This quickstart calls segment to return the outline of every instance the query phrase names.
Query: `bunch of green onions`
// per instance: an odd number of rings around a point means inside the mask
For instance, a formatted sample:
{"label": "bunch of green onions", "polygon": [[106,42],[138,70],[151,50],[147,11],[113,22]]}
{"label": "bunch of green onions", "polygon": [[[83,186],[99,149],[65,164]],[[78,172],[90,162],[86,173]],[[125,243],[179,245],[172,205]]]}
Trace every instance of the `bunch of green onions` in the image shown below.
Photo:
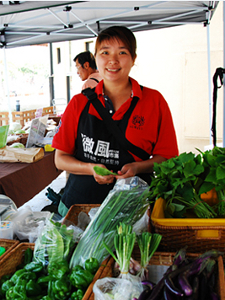
{"label": "bunch of green onions", "polygon": [[117,232],[114,237],[114,243],[116,255],[113,252],[110,247],[108,247],[104,240],[103,245],[118,264],[121,272],[120,275],[121,278],[126,278],[126,277],[129,272],[130,261],[132,253],[136,239],[136,235],[135,232],[132,232],[133,229],[131,225],[128,225],[124,223],[120,223],[120,224],[117,228]]}
{"label": "bunch of green onions", "polygon": [[139,248],[140,248],[141,259],[140,266],[141,264],[141,269],[139,273],[138,274],[141,278],[143,280],[147,277],[146,272],[147,274],[147,267],[149,263],[150,260],[157,249],[161,241],[162,237],[160,234],[156,234],[156,233],[153,234],[149,232],[142,232],[142,234],[137,236],[137,240]]}

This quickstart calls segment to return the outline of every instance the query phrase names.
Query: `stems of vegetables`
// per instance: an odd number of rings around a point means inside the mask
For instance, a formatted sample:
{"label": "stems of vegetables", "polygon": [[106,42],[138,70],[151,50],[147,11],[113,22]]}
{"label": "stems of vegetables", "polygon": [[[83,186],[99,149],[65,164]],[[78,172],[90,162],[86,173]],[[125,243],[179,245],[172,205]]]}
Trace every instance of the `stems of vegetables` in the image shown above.
{"label": "stems of vegetables", "polygon": [[85,260],[91,257],[97,258],[100,263],[108,256],[108,252],[103,244],[103,240],[111,250],[114,251],[114,237],[118,225],[122,222],[126,224],[130,224],[132,226],[144,215],[149,205],[148,194],[149,196],[149,187],[143,187],[137,186],[129,190],[119,190],[109,194],[88,226],[82,236],[74,252],[70,261],[70,268],[71,268],[78,264],[83,265]]}
{"label": "stems of vegetables", "polygon": [[138,274],[141,278],[142,280],[145,279],[145,272],[148,264],[155,251],[156,251],[159,245],[162,238],[163,237],[159,234],[152,234],[149,232],[143,232],[141,235],[137,236],[137,240],[139,248],[140,248],[141,260],[141,269],[139,273]]}
{"label": "stems of vegetables", "polygon": [[130,261],[135,242],[136,238],[136,234],[132,231],[132,226],[122,223],[120,223],[120,226],[117,226],[117,233],[114,237],[114,244],[116,252],[116,257],[114,254],[104,241],[103,240],[103,244],[107,250],[112,256],[119,265],[120,267],[121,272],[120,277],[125,278],[127,273],[128,275],[129,269]]}

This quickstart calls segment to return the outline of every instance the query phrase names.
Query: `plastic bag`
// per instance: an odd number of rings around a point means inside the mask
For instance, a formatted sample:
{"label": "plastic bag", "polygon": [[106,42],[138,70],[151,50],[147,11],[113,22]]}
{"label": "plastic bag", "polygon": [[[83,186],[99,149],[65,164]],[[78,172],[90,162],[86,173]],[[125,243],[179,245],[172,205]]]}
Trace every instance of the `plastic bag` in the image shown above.
{"label": "plastic bag", "polygon": [[95,300],[113,300],[111,299],[118,300],[133,300],[133,298],[137,298],[138,299],[140,295],[143,290],[143,285],[139,282],[135,282],[125,279],[106,277],[105,278],[99,279],[96,281],[93,287],[94,297]]}
{"label": "plastic bag", "polygon": [[109,254],[102,243],[103,239],[109,247],[114,251],[114,235],[120,222],[124,222],[133,226],[138,221],[142,218],[149,206],[148,196],[149,192],[149,187],[147,183],[135,175],[135,177],[117,180],[115,185],[103,202],[95,215],[84,232],[74,252],[70,262],[70,267],[74,267],[76,265],[83,265],[86,259],[90,258],[91,256],[97,258],[100,264]]}
{"label": "plastic bag", "polygon": [[83,231],[80,229],[74,227],[67,219],[62,222],[54,221],[50,218],[47,223],[44,227],[38,238],[35,243],[34,254],[34,260],[37,261],[42,262],[42,264],[46,266],[53,261],[55,262],[59,262],[63,260],[69,261],[70,256],[74,248],[75,244],[79,237],[79,236]]}
{"label": "plastic bag", "polygon": [[0,126],[0,148],[2,148],[6,146],[7,138],[9,129],[9,125],[3,125],[5,126]]}
{"label": "plastic bag", "polygon": [[17,212],[11,217],[11,220],[13,220],[14,228],[14,233],[18,238],[20,241],[27,240],[31,243],[34,243],[40,234],[44,226],[47,222],[51,215],[51,213],[49,212],[33,212],[29,205],[24,206],[26,207],[19,208]]}

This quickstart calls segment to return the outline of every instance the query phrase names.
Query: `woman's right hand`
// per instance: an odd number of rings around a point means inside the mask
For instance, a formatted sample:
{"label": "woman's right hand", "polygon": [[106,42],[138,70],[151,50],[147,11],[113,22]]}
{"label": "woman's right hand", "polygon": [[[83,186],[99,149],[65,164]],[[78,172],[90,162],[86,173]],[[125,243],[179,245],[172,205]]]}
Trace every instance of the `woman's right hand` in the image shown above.
{"label": "woman's right hand", "polygon": [[[94,170],[93,168],[93,176],[96,182],[100,184],[108,184],[113,183],[115,176],[116,175],[107,175],[101,176],[103,175],[98,175]],[[104,165],[100,164],[97,164],[99,165],[95,165],[106,169],[107,169]]]}

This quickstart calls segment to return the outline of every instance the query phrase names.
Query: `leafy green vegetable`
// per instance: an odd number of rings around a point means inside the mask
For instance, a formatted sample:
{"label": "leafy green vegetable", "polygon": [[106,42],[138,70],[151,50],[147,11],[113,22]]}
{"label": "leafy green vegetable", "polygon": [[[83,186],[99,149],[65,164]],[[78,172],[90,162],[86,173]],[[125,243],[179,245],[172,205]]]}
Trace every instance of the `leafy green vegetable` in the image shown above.
{"label": "leafy green vegetable", "polygon": [[119,265],[120,267],[121,272],[120,277],[122,278],[126,278],[127,273],[128,275],[129,269],[130,261],[135,242],[136,238],[136,236],[135,232],[132,232],[132,226],[123,223],[119,223],[121,225],[117,226],[117,234],[115,234],[114,239],[114,245],[116,252],[116,257],[110,247],[103,241],[103,244],[106,249]]}
{"label": "leafy green vegetable", "polygon": [[44,265],[54,262],[60,262],[63,260],[68,260],[71,252],[75,243],[73,236],[73,229],[69,229],[66,225],[61,223],[52,221],[50,217],[49,222],[45,226],[35,243],[34,256],[34,260],[40,262]]}
{"label": "leafy green vegetable", "polygon": [[149,205],[148,197],[149,193],[149,186],[134,185],[134,187],[130,185],[128,190],[120,190],[119,185],[120,179],[114,187],[114,188],[108,195],[98,210],[95,216],[89,224],[82,236],[74,252],[70,261],[70,266],[71,268],[76,265],[83,265],[84,261],[91,257],[96,257],[100,264],[108,255],[108,253],[103,244],[103,239],[109,248],[114,250],[114,237],[118,225],[122,222],[133,226],[145,213]]}
{"label": "leafy green vegetable", "polygon": [[211,190],[214,185],[212,182],[205,183],[208,172],[205,168],[205,164],[201,154],[196,155],[193,153],[187,153],[185,152],[176,157],[170,159],[159,164],[157,163],[154,164],[154,176],[150,185],[150,199],[156,199],[162,197],[166,202],[166,216],[175,217],[183,217],[187,210],[193,210],[198,217],[203,218],[212,218],[216,216],[216,211],[200,198],[202,192],[203,193]]}
{"label": "leafy green vegetable", "polygon": [[93,168],[96,173],[97,174],[102,176],[111,175],[119,175],[116,173],[114,173],[109,170],[106,168],[105,168],[98,166],[94,166]]}
{"label": "leafy green vegetable", "polygon": [[148,276],[145,276],[145,272],[150,260],[157,249],[161,241],[162,237],[160,234],[155,233],[153,234],[149,232],[143,232],[142,234],[137,236],[137,240],[139,248],[140,248],[141,259],[140,266],[141,264],[141,269],[138,275],[143,279],[144,279]]}

